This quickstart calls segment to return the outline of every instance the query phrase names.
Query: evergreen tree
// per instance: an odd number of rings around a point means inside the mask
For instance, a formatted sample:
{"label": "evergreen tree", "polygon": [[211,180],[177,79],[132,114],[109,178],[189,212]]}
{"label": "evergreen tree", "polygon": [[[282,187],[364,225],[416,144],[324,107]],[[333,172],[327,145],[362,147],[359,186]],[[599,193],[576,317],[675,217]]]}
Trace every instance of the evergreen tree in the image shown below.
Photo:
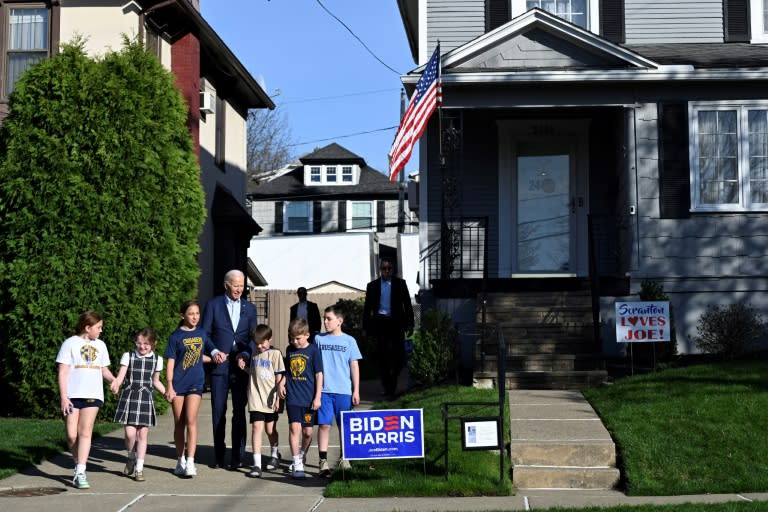
{"label": "evergreen tree", "polygon": [[[2,402],[6,413],[36,417],[59,416],[55,357],[62,341],[69,336],[81,311],[96,310],[105,317],[102,338],[109,348],[113,372],[117,372],[120,354],[133,348],[134,332],[147,325],[156,329],[163,340],[175,328],[180,302],[196,297],[199,239],[205,217],[204,195],[199,169],[186,123],[188,108],[174,84],[174,77],[141,44],[125,40],[124,48],[96,59],[87,56],[81,40],[63,46],[62,51],[28,70],[16,84],[10,100],[10,114],[0,128],[0,307],[2,378],[9,393]],[[114,409],[114,398],[109,393],[101,415],[109,419]]]}

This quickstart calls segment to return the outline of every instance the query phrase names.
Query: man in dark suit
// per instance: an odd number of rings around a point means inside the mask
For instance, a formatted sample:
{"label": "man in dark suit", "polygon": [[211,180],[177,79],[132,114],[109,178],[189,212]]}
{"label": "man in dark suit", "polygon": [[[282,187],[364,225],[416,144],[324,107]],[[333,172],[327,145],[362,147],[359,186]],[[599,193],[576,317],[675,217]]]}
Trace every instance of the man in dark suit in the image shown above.
{"label": "man in dark suit", "polygon": [[315,335],[319,333],[321,328],[321,318],[319,309],[316,303],[307,300],[307,289],[304,287],[299,287],[297,291],[299,302],[290,307],[290,317],[289,321],[293,321],[297,317],[304,318],[308,323],[310,334],[309,342],[313,342]]}
{"label": "man in dark suit", "polygon": [[230,469],[236,469],[242,466],[245,453],[246,435],[246,416],[248,373],[240,370],[237,364],[237,354],[244,353],[248,357],[250,353],[250,332],[257,324],[257,312],[255,306],[242,297],[245,287],[245,276],[240,270],[230,270],[224,277],[225,294],[211,299],[205,306],[201,326],[207,333],[212,346],[205,347],[214,363],[210,378],[213,434],[214,439],[215,463],[212,467],[223,467],[225,458],[226,413],[229,389],[232,393],[232,412]]}
{"label": "man in dark suit", "polygon": [[366,332],[376,343],[380,375],[384,394],[389,397],[394,396],[397,389],[397,380],[405,361],[405,350],[404,341],[407,334],[414,329],[414,315],[410,296],[405,280],[393,276],[393,262],[387,258],[382,258],[380,264],[380,278],[367,284],[363,315],[363,327]]}

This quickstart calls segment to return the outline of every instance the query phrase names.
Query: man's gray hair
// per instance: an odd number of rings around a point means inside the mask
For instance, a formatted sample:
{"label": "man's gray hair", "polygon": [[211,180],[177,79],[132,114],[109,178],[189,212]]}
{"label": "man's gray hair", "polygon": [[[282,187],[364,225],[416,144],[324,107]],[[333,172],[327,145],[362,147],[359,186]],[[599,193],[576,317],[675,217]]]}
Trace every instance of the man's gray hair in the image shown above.
{"label": "man's gray hair", "polygon": [[224,277],[224,284],[231,282],[234,277],[237,276],[241,277],[245,280],[245,276],[243,272],[239,270],[235,269],[234,269],[227,272]]}

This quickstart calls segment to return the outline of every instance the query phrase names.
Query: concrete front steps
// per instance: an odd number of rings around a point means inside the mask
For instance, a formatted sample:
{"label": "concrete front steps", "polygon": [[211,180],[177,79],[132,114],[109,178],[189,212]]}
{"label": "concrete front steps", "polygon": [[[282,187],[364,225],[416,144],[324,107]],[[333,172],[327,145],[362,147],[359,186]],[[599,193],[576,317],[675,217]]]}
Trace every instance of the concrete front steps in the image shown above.
{"label": "concrete front steps", "polygon": [[[479,339],[475,347],[475,365],[473,376],[476,387],[491,387],[498,386],[500,364],[503,363],[505,384],[507,389],[578,389],[602,384],[607,378],[603,354],[598,349],[594,336],[591,294],[587,291],[559,291],[555,292],[519,292],[486,294],[483,308],[477,311],[477,322],[496,326],[503,336],[499,338],[490,337]],[[499,339],[504,339],[506,355],[502,363],[499,359]]]}
{"label": "concrete front steps", "polygon": [[513,469],[513,483],[517,489],[583,489],[587,490],[612,489],[619,483],[620,473],[616,465],[615,446],[608,432],[590,405],[579,391],[569,390],[513,390],[508,392],[511,428],[511,453]]}

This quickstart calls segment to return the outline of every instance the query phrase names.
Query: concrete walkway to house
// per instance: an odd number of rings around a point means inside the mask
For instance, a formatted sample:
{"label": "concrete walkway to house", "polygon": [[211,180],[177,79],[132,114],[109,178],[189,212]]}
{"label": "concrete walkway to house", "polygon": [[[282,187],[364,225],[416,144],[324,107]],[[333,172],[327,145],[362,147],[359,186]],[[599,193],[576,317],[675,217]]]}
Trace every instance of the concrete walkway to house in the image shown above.
{"label": "concrete walkway to house", "polygon": [[[60,512],[80,512],[84,510],[95,512],[159,512],[175,510],[197,511],[258,510],[286,512],[340,512],[413,511],[418,512],[516,510],[542,510],[553,507],[566,507],[682,503],[715,503],[729,501],[768,501],[768,493],[659,497],[628,497],[620,492],[610,490],[588,491],[527,489],[509,497],[449,498],[323,498],[323,491],[327,480],[317,477],[317,450],[314,444],[308,458],[308,472],[312,477],[302,481],[295,480],[282,471],[265,473],[261,479],[249,479],[244,470],[232,471],[208,468],[207,464],[213,459],[209,396],[205,394],[199,417],[198,477],[184,480],[173,475],[175,456],[172,440],[173,422],[171,414],[164,414],[150,433],[150,446],[145,465],[146,482],[138,483],[122,475],[124,456],[122,430],[94,440],[88,466],[89,490],[76,490],[71,485],[71,457],[63,454],[11,477],[0,481],[0,511],[29,512],[44,510]],[[378,386],[374,383],[364,383],[362,408],[369,407],[378,397]],[[289,453],[287,423],[283,414],[279,425],[281,452],[286,459]],[[338,453],[338,437],[332,437],[329,460],[335,460]],[[575,408],[570,397],[570,409],[579,409],[583,419],[583,407]],[[49,489],[51,494],[34,492]]]}

